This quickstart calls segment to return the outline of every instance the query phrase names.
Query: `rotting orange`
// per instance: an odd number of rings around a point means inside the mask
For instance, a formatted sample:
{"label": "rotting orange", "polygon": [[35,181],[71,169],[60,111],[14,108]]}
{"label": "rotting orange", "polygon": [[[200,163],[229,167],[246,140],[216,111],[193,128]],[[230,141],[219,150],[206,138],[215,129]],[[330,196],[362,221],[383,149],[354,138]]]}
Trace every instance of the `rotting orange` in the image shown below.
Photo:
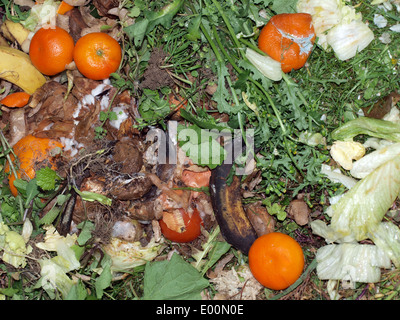
{"label": "rotting orange", "polygon": [[210,178],[211,174],[211,170],[201,171],[198,172],[185,169],[182,173],[182,181],[185,185],[189,187],[196,188],[208,187],[209,185]]}
{"label": "rotting orange", "polygon": [[24,92],[15,92],[10,94],[3,98],[0,102],[1,104],[10,108],[20,108],[25,106],[29,102],[30,96],[28,93]]}
{"label": "rotting orange", "polygon": [[117,40],[105,33],[101,32],[94,32],[85,35],[77,40],[74,50],[74,61],[79,71],[86,77],[93,80],[103,80],[108,78],[110,74],[118,70],[122,57],[122,52],[121,47]]}
{"label": "rotting orange", "polygon": [[298,242],[288,235],[278,232],[273,232],[261,236],[255,240],[250,249],[248,255],[250,269],[254,277],[264,286],[273,290],[281,290],[290,286],[299,278],[303,271],[304,265],[304,255],[301,247]]}
{"label": "rotting orange", "polygon": [[[32,135],[27,135],[21,139],[13,146],[13,150],[18,160],[16,167],[16,171],[18,179],[30,180],[36,176],[36,171],[44,167],[49,167],[56,171],[57,167],[57,156],[64,146],[56,140],[47,138],[39,138]],[[13,195],[17,197],[18,193],[17,188],[13,185],[16,178],[12,172],[9,178],[9,186]],[[5,172],[8,173],[11,171],[10,165],[8,162],[5,167]],[[14,156],[11,152],[11,161],[15,160]],[[59,147],[59,150],[55,149]]]}
{"label": "rotting orange", "polygon": [[299,69],[304,66],[312,50],[316,35],[312,23],[312,18],[310,14],[304,13],[283,13],[273,16],[261,30],[258,41],[258,47],[273,59],[281,63],[282,71],[287,73],[293,70]]}
{"label": "rotting orange", "polygon": [[195,240],[201,233],[201,226],[203,223],[199,212],[197,209],[193,209],[191,215],[183,209],[181,208],[173,211],[164,211],[163,217],[159,222],[160,227],[161,231],[165,238],[175,242],[182,243],[189,242]]}
{"label": "rotting orange", "polygon": [[42,73],[49,76],[55,75],[65,70],[68,64],[70,64],[73,60],[74,41],[71,35],[65,30],[56,26],[55,27],[43,28],[39,29],[33,36],[30,44],[29,53],[30,58],[34,66]]}

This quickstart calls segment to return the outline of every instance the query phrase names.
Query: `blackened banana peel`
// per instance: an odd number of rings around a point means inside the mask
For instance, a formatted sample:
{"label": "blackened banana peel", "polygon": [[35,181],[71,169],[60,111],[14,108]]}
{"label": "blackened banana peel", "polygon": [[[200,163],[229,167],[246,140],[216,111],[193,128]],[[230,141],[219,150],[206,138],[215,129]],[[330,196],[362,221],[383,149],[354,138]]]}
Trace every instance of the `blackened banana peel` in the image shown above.
{"label": "blackened banana peel", "polygon": [[242,199],[240,189],[240,180],[237,176],[233,176],[233,182],[228,186],[227,179],[233,164],[223,164],[212,170],[210,181],[210,193],[212,205],[216,219],[219,225],[222,235],[227,242],[237,249],[247,255],[251,246],[256,239],[257,235],[248,218],[244,210],[242,203]]}

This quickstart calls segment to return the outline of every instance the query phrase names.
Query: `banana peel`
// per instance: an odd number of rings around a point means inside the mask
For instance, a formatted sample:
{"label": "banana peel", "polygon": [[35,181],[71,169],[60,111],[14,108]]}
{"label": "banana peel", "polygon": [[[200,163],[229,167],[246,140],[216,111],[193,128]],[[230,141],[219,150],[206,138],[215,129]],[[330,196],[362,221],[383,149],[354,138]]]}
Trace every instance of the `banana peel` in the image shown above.
{"label": "banana peel", "polygon": [[17,49],[12,48],[3,46],[0,46],[0,78],[8,81],[16,85],[29,94],[32,94],[46,82],[45,76],[37,70],[30,60],[29,55]]}
{"label": "banana peel", "polygon": [[0,35],[0,46],[4,46],[8,47],[10,46],[6,38],[1,34]]}
{"label": "banana peel", "polygon": [[0,28],[5,38],[12,42],[17,41],[20,46],[24,43],[24,42],[29,36],[31,31],[25,28],[21,23],[15,22],[12,21],[7,19],[2,24]]}
{"label": "banana peel", "polygon": [[240,189],[240,180],[237,176],[233,176],[233,180],[231,184],[228,185],[227,177],[228,177],[233,164],[225,164],[225,163],[212,170],[210,181],[210,193],[212,205],[216,219],[219,225],[222,235],[227,242],[237,249],[247,255],[251,246],[258,236],[246,214],[242,204],[242,199]]}

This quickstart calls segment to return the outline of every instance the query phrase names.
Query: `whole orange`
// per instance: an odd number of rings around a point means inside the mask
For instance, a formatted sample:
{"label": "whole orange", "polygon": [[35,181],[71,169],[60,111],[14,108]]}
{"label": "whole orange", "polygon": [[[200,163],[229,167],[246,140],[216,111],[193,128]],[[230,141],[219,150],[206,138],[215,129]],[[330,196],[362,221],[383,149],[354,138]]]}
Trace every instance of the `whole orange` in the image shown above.
{"label": "whole orange", "polygon": [[304,255],[301,246],[291,236],[278,232],[273,232],[261,236],[257,238],[250,248],[248,255],[250,269],[254,277],[264,286],[270,289],[277,290],[285,289],[291,285],[299,278],[303,271],[304,265]]}
{"label": "whole orange", "polygon": [[108,34],[100,32],[96,32],[92,33],[89,33],[78,39],[74,51],[74,61],[79,71],[86,77],[93,80],[103,80],[109,77],[111,73],[115,72],[119,67],[122,57],[122,51],[118,42]]}
{"label": "whole orange", "polygon": [[[38,138],[32,135],[27,135],[21,139],[13,146],[13,150],[18,159],[18,162],[16,168],[18,179],[23,179],[28,180],[33,179],[36,175],[36,171],[44,167],[51,167],[54,171],[57,167],[56,160],[56,152],[51,153],[56,148],[63,148],[62,144],[56,140],[45,138]],[[18,192],[14,184],[16,178],[13,172],[9,177],[9,186],[13,195],[17,197]],[[10,166],[8,162],[5,167],[5,171],[6,173],[10,172]],[[11,160],[14,161],[14,155],[11,153]]]}
{"label": "whole orange", "polygon": [[258,48],[275,60],[281,62],[282,71],[286,73],[294,69],[299,69],[304,66],[310,54],[316,37],[312,21],[311,15],[306,13],[284,13],[273,16],[262,29],[259,36],[258,43]]}
{"label": "whole orange", "polygon": [[30,58],[34,66],[42,73],[50,76],[55,75],[65,70],[67,65],[73,61],[73,57],[74,41],[72,37],[68,32],[57,26],[53,28],[41,28],[35,33],[31,40],[29,51]]}

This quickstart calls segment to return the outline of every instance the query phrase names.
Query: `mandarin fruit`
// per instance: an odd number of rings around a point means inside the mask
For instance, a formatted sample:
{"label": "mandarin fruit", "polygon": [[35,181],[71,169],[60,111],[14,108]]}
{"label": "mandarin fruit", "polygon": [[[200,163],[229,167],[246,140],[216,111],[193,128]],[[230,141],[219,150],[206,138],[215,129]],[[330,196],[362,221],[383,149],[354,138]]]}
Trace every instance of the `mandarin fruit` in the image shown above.
{"label": "mandarin fruit", "polygon": [[55,75],[65,70],[68,64],[70,64],[73,60],[73,56],[74,42],[72,37],[68,32],[57,26],[53,28],[41,28],[33,36],[30,44],[29,53],[30,58],[34,66],[42,73],[49,76]]}
{"label": "mandarin fruit", "polygon": [[258,47],[273,59],[281,63],[282,71],[287,73],[294,69],[299,69],[304,66],[310,54],[316,37],[312,23],[312,18],[310,14],[304,13],[284,13],[273,16],[261,30],[258,41]]}
{"label": "mandarin fruit", "polygon": [[[13,146],[13,150],[18,159],[18,165],[16,168],[18,179],[30,180],[36,176],[36,171],[44,167],[51,167],[54,171],[57,167],[55,154],[52,154],[52,149],[54,153],[56,147],[62,149],[63,145],[56,140],[45,138],[38,138],[32,135],[28,135],[21,139]],[[18,196],[18,192],[14,184],[16,178],[13,172],[9,177],[9,184],[11,191],[14,196]],[[10,166],[8,162],[5,167],[5,172],[10,173]],[[14,155],[11,153],[11,160],[14,161]]]}
{"label": "mandarin fruit", "polygon": [[78,40],[75,46],[74,53],[74,61],[79,71],[86,77],[93,80],[103,80],[109,77],[110,74],[118,70],[122,57],[122,51],[118,42],[108,34],[100,32],[93,32],[85,35]]}
{"label": "mandarin fruit", "polygon": [[304,255],[301,246],[291,237],[285,234],[278,232],[272,232],[261,236],[257,238],[250,248],[248,255],[250,269],[254,277],[264,286],[273,290],[281,290],[286,288],[293,284],[301,275],[304,267]]}

